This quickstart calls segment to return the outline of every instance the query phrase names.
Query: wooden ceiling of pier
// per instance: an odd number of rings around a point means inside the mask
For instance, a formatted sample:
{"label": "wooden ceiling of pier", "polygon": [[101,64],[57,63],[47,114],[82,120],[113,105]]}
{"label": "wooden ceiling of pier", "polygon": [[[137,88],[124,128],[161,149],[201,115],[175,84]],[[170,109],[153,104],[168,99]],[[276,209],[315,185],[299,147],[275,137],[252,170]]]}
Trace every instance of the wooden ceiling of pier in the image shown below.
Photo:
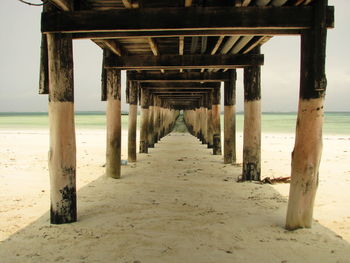
{"label": "wooden ceiling of pier", "polygon": [[[160,89],[168,96],[178,97],[179,92],[183,92],[183,96],[199,100],[198,95],[184,90],[196,90],[201,89],[205,92],[211,91],[210,81],[217,85],[218,81],[228,81],[228,69],[263,64],[263,55],[251,54],[252,50],[259,45],[263,45],[275,35],[299,34],[304,30],[313,27],[313,13],[312,4],[319,0],[49,0],[60,9],[68,12],[51,12],[43,13],[42,20],[42,33],[56,32],[71,33],[74,39],[89,38],[103,49],[110,50],[114,55],[105,66],[128,70],[128,80],[139,81],[144,88],[148,88],[153,92]],[[327,27],[333,27],[334,17],[334,8],[329,7],[327,13]],[[179,105],[183,105],[180,100],[171,100]]]}

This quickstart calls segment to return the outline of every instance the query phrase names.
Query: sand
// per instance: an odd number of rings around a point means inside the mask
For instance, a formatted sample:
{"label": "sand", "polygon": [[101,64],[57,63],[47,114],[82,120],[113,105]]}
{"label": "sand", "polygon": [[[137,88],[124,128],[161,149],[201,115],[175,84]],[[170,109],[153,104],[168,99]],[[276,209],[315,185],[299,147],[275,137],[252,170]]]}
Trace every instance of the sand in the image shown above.
{"label": "sand", "polygon": [[[105,130],[77,130],[78,223],[63,225],[49,225],[49,182],[47,164],[48,130],[24,130],[18,131],[0,130],[0,263],[27,262],[121,262],[125,263],[186,262],[196,263],[219,262],[350,262],[350,204],[349,200],[350,178],[350,136],[325,136],[323,157],[320,172],[320,183],[315,207],[313,228],[290,232],[283,229],[286,212],[289,184],[263,185],[255,183],[237,183],[236,179],[241,174],[241,167],[223,164],[221,156],[212,156],[210,150],[189,134],[172,134],[164,138],[147,154],[138,155],[139,162],[122,167],[122,180],[107,178],[104,174],[105,144]],[[288,176],[290,172],[290,156],[294,141],[293,135],[283,134],[262,134],[262,175],[271,177]],[[127,159],[126,142],[127,131],[123,131],[123,159]],[[238,161],[241,163],[242,135],[238,134]]]}

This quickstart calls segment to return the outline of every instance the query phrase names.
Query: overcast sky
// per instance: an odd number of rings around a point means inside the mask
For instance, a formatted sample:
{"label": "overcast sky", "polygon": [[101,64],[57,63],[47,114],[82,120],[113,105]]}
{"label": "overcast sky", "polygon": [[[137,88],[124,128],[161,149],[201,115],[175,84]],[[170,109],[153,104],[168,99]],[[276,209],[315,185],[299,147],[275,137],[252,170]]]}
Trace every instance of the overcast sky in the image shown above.
{"label": "overcast sky", "polygon": [[[0,49],[0,112],[13,111],[21,112],[36,111],[47,111],[47,95],[38,95],[40,36],[40,17],[41,7],[34,7],[26,5],[16,0],[1,0],[0,7],[0,30],[1,34]],[[265,64],[262,68],[262,111],[297,111],[297,106],[299,86],[300,50],[300,37],[275,37],[262,47],[262,51],[265,56]],[[350,40],[349,30],[350,22],[348,15],[350,0],[329,0],[329,5],[335,5],[336,11],[336,28],[328,31],[327,56],[327,73],[328,83],[326,101],[326,111],[350,111],[350,53],[348,48]],[[102,51],[97,45],[87,40],[74,40],[74,47],[75,109],[79,111],[94,110],[105,110],[105,102],[100,102],[100,78]],[[242,110],[243,102],[242,92],[243,88],[242,70],[238,70],[237,95],[237,104],[238,110]],[[122,109],[127,110],[124,94]],[[40,2],[37,0],[30,0],[34,2]]]}

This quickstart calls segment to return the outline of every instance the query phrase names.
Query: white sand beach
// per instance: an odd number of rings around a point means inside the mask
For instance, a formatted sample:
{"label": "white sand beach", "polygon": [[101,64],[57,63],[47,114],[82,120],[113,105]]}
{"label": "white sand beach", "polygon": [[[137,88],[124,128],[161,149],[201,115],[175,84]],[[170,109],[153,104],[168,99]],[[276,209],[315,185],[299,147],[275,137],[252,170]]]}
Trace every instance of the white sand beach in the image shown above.
{"label": "white sand beach", "polygon": [[[325,136],[323,155],[320,170],[319,188],[316,199],[313,228],[289,232],[284,229],[289,184],[265,185],[252,182],[237,183],[236,179],[241,174],[241,166],[224,165],[221,156],[215,156],[194,137],[188,134],[173,133],[166,137],[146,154],[138,154],[138,163],[122,166],[122,179],[116,180],[104,176],[105,148],[105,130],[77,129],[77,140],[78,222],[64,225],[49,225],[49,178],[47,164],[48,130],[0,130],[0,263],[29,262],[105,262],[141,263],[170,262],[189,262],[193,263],[216,262],[285,262],[350,262],[350,204],[349,200],[350,178],[350,136]],[[262,177],[290,176],[290,158],[295,136],[286,134],[262,134]],[[238,162],[242,160],[242,134],[238,134],[237,144]],[[123,130],[123,144],[122,159],[127,159],[127,132]]]}

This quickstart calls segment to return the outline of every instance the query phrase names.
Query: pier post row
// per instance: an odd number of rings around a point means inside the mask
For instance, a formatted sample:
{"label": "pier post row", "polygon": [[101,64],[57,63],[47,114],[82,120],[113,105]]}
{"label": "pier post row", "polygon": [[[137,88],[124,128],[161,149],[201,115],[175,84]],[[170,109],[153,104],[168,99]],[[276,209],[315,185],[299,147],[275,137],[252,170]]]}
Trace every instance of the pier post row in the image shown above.
{"label": "pier post row", "polygon": [[224,163],[227,164],[231,163],[235,164],[237,160],[236,155],[236,84],[237,74],[236,70],[230,70],[229,79],[224,82]]}
{"label": "pier post row", "polygon": [[[292,156],[291,181],[286,224],[286,228],[290,230],[303,227],[311,227],[314,202],[318,181],[318,172],[322,148],[322,132],[325,92],[327,83],[325,70],[327,29],[334,27],[334,8],[325,0],[254,1],[250,0],[215,1],[173,0],[156,1],[130,0],[48,0],[44,5],[41,20],[40,78],[39,93],[49,95],[50,144],[49,165],[51,188],[51,223],[59,224],[77,221],[77,201],[75,181],[76,171],[76,151],[74,119],[73,65],[72,42],[76,39],[89,39],[103,50],[101,97],[107,104],[106,118],[107,124],[106,175],[115,178],[120,178],[122,171],[120,166],[121,152],[121,86],[121,71],[127,71],[127,102],[129,106],[128,162],[137,162],[136,137],[137,103],[141,105],[140,128],[140,153],[147,153],[149,147],[156,147],[157,142],[171,132],[180,113],[189,132],[213,150],[214,154],[221,155],[221,139],[220,114],[224,109],[223,155],[221,161],[226,164],[237,164],[236,149],[235,100],[237,72],[242,70],[244,74],[244,123],[242,181],[260,180],[264,176],[261,172],[261,83],[261,67],[264,63],[263,46],[273,37],[284,35],[300,35],[301,47],[300,89],[295,144]],[[223,86],[224,107],[221,107],[221,82]]]}
{"label": "pier post row", "polygon": [[127,103],[129,103],[128,125],[128,162],[133,163],[131,162],[136,162],[137,158],[137,146],[136,142],[137,130],[137,112],[138,106],[137,108],[138,100],[138,83],[133,81],[127,81],[128,88],[126,93],[127,95]]}

